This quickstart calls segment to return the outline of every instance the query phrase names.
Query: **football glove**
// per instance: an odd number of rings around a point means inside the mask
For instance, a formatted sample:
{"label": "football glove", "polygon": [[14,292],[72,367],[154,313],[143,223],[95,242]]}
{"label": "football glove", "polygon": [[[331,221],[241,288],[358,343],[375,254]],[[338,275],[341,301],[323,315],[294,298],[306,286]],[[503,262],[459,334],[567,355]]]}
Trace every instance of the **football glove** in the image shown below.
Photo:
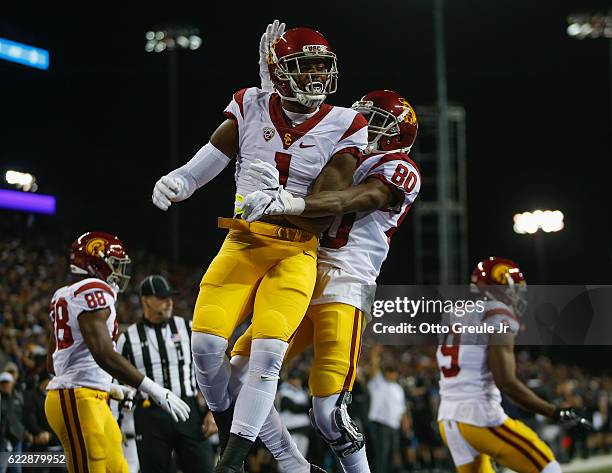
{"label": "football glove", "polygon": [[279,186],[279,171],[275,166],[271,164],[258,159],[256,159],[249,167],[247,170],[247,175],[256,188],[260,190],[264,190],[276,192],[276,191]]}
{"label": "football glove", "polygon": [[276,189],[274,193],[267,191],[256,191],[247,195],[242,205],[242,218],[248,222],[252,222],[259,219],[265,215],[298,215],[302,214],[305,208],[305,202],[303,198],[297,198],[293,196],[281,186]]}
{"label": "football glove", "polygon": [[178,176],[172,176],[166,175],[159,179],[155,184],[152,195],[152,200],[153,204],[162,210],[166,211],[171,206],[172,202],[178,202],[183,200],[187,197],[183,195],[183,191],[186,187],[182,177]]}
{"label": "football glove", "polygon": [[590,430],[593,430],[593,426],[591,422],[577,413],[575,412],[574,408],[571,407],[567,408],[557,408],[553,416],[554,420],[564,427],[571,428],[577,426]]}
{"label": "football glove", "polygon": [[261,85],[262,90],[272,92],[273,90],[273,84],[270,77],[268,66],[268,55],[273,42],[284,33],[286,27],[285,23],[279,23],[279,20],[274,20],[274,22],[268,25],[264,33],[261,38],[259,48],[259,61]]}
{"label": "football glove", "polygon": [[169,413],[175,422],[185,421],[189,418],[190,408],[184,401],[169,390],[159,385],[146,376],[138,388],[141,391],[149,395],[150,399],[157,404],[164,410]]}

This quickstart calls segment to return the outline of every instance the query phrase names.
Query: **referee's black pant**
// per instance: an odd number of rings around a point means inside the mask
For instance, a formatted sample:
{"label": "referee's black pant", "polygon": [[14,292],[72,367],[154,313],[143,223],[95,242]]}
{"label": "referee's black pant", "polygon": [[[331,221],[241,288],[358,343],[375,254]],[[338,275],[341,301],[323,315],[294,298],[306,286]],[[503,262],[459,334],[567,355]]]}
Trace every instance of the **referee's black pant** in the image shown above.
{"label": "referee's black pant", "polygon": [[136,407],[134,414],[136,441],[141,473],[166,473],[171,472],[171,453],[175,451],[178,465],[184,473],[202,473],[213,472],[213,452],[210,444],[204,437],[201,429],[202,421],[202,415],[195,398],[184,398],[191,408],[190,417],[186,422],[175,423],[169,414],[153,403],[148,407]]}

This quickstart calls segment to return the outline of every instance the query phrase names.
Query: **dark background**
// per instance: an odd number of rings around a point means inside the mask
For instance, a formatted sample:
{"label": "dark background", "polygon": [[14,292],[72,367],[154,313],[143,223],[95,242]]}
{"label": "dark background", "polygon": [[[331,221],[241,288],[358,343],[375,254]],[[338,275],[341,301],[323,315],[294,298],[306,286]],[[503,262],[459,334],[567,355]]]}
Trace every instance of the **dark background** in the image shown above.
{"label": "dark background", "polygon": [[[222,111],[235,90],[258,84],[258,40],[267,23],[277,17],[292,26],[309,26],[323,31],[338,55],[340,71],[339,91],[328,102],[347,106],[370,89],[387,88],[401,92],[414,105],[428,105],[436,101],[432,1],[360,1],[276,3],[215,1],[169,7],[144,6],[133,10],[128,5],[45,10],[22,3],[20,12],[5,11],[0,21],[0,36],[50,50],[51,68],[43,72],[0,60],[0,173],[10,168],[30,172],[38,178],[40,192],[58,195],[58,214],[48,221],[47,231],[61,233],[65,246],[81,232],[98,229],[118,234],[128,246],[168,255],[170,216],[152,206],[149,195],[157,178],[169,171],[167,55],[144,53],[145,31],[176,21],[200,27],[204,45],[198,51],[179,53],[180,161],[188,160],[222,119]],[[609,39],[575,41],[566,35],[566,16],[572,12],[605,11],[610,4],[601,0],[545,1],[446,1],[446,47],[449,101],[465,106],[467,118],[470,262],[494,254],[512,257],[523,266],[528,281],[537,280],[533,238],[512,233],[512,214],[538,208],[561,209],[565,214],[566,230],[545,236],[547,282],[554,283],[609,283],[612,275],[611,116],[612,111]],[[231,216],[234,189],[232,169],[228,170],[180,206],[183,262],[207,266],[225,234],[216,228],[216,216]],[[412,268],[411,222],[409,217],[394,238],[391,252],[381,277],[382,283],[411,283]]]}

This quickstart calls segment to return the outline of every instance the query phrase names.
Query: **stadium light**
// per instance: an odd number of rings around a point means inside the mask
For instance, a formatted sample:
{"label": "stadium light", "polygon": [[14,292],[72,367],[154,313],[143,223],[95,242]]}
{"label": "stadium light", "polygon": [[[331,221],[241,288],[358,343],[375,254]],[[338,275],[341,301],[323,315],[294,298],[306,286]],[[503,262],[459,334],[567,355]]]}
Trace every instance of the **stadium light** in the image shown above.
{"label": "stadium light", "polygon": [[601,13],[597,13],[593,14],[589,13],[583,13],[579,14],[573,14],[568,16],[567,21],[568,22],[567,33],[570,37],[578,39],[594,39],[602,37],[607,38],[612,38],[612,14],[605,15]]}
{"label": "stadium light", "polygon": [[153,52],[160,53],[166,50],[171,51],[177,49],[183,49],[196,50],[200,48],[202,44],[202,39],[197,28],[185,26],[186,27],[174,27],[147,31],[145,35],[146,42],[145,47],[145,52]]}
{"label": "stadium light", "polygon": [[37,182],[35,177],[28,173],[24,173],[12,170],[8,170],[5,175],[5,179],[8,184],[17,186],[19,188],[23,191],[28,192],[35,192],[38,188]]}
{"label": "stadium light", "polygon": [[44,70],[49,69],[49,53],[47,50],[24,44],[9,40],[4,38],[0,38],[0,59]]}
{"label": "stadium light", "polygon": [[[149,53],[160,53],[165,52],[168,59],[168,125],[170,168],[177,168],[179,163],[178,129],[179,125],[178,101],[178,83],[179,79],[178,58],[180,50],[194,51],[202,47],[202,39],[198,29],[190,26],[175,26],[170,27],[151,29],[145,33],[145,51]],[[171,253],[173,262],[178,262],[180,255],[180,231],[179,208],[172,210],[171,217],[171,236],[169,240],[171,244]]]}
{"label": "stadium light", "polygon": [[546,233],[559,232],[564,228],[564,214],[558,210],[550,211],[552,210],[536,210],[533,212],[526,212],[515,214],[513,218],[514,222],[513,228],[516,234],[534,234],[540,230]]}

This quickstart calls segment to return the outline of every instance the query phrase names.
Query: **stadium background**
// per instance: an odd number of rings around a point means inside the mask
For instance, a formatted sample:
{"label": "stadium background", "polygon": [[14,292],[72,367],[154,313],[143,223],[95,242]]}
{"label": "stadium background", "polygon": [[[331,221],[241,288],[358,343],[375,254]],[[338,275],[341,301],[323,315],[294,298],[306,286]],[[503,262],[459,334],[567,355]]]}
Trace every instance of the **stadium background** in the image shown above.
{"label": "stadium background", "polygon": [[[217,2],[160,9],[127,7],[97,11],[85,7],[6,11],[0,22],[0,36],[49,49],[52,67],[44,72],[1,61],[0,68],[1,137],[0,171],[11,169],[30,172],[38,178],[39,192],[58,196],[58,212],[53,218],[0,212],[0,316],[1,358],[17,360],[27,380],[36,370],[36,350],[30,344],[45,346],[46,312],[50,294],[65,281],[68,245],[80,233],[97,228],[120,235],[134,260],[134,282],[149,271],[165,271],[182,290],[179,313],[188,316],[198,278],[216,251],[225,233],[216,229],[216,217],[232,212],[232,174],[229,170],[181,206],[180,262],[169,264],[171,217],[150,205],[151,186],[168,169],[168,58],[144,52],[144,31],[173,22],[186,22],[200,29],[204,45],[196,52],[179,53],[179,157],[186,161],[209,137],[233,91],[257,83],[257,43],[267,22],[278,16],[290,26],[307,25],[324,31],[339,57],[340,75],[339,91],[329,102],[347,106],[367,91],[378,87],[398,90],[416,106],[435,103],[432,2],[385,1],[377,2],[311,2],[302,5]],[[612,268],[612,199],[608,191],[612,167],[611,41],[574,41],[566,35],[566,15],[579,10],[606,11],[609,3],[599,0],[558,2],[496,1],[449,2],[445,6],[446,61],[450,102],[462,105],[467,112],[469,243],[470,262],[497,252],[520,262],[529,282],[560,284],[608,284]],[[573,382],[592,411],[610,395],[610,382],[606,374],[611,350],[606,348],[554,350],[552,372],[546,376],[545,361],[521,363],[522,374],[537,371],[550,391]],[[565,213],[566,229],[545,239],[547,280],[539,280],[532,240],[512,232],[512,214],[537,208],[560,208]],[[392,250],[381,276],[381,283],[410,284],[413,273],[410,216],[393,239]],[[434,379],[421,352],[404,358],[402,377],[408,391],[417,378]],[[125,322],[139,317],[134,293],[124,296],[119,311]]]}

